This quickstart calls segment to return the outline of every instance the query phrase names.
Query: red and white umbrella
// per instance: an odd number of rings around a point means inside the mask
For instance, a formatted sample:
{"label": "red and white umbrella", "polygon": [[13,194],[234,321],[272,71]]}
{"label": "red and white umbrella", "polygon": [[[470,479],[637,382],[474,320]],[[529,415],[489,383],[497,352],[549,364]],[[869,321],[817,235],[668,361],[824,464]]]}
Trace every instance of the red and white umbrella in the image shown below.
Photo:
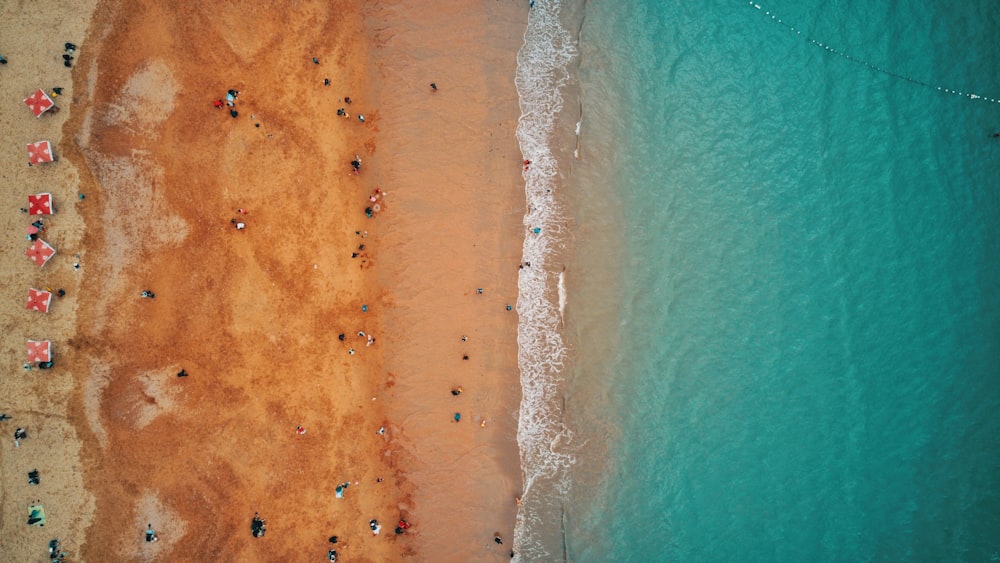
{"label": "red and white umbrella", "polygon": [[45,140],[27,144],[30,165],[31,164],[38,164],[42,163],[51,162],[54,160],[50,141]]}
{"label": "red and white umbrella", "polygon": [[45,265],[45,264],[56,252],[54,248],[44,241],[40,239],[36,239],[26,251],[25,254],[40,267]]}
{"label": "red and white umbrella", "polygon": [[39,89],[29,97],[23,100],[35,116],[39,117],[54,106],[54,101],[41,89]]}
{"label": "red and white umbrella", "polygon": [[47,362],[51,361],[51,342],[47,340],[41,341],[35,341],[29,340],[27,343],[27,362]]}
{"label": "red and white umbrella", "polygon": [[28,196],[28,210],[30,215],[49,215],[53,214],[52,197],[52,193],[41,193]]}
{"label": "red and white umbrella", "polygon": [[52,293],[47,291],[29,288],[28,297],[26,307],[28,309],[47,313],[52,299]]}

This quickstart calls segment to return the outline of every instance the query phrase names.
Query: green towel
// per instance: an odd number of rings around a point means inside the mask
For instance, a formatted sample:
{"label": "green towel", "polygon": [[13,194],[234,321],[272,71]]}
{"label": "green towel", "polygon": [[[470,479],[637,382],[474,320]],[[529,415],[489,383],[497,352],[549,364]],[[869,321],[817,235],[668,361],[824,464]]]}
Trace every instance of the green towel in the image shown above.
{"label": "green towel", "polygon": [[40,505],[33,505],[28,508],[29,514],[27,523],[30,525],[44,526],[46,521],[44,506]]}

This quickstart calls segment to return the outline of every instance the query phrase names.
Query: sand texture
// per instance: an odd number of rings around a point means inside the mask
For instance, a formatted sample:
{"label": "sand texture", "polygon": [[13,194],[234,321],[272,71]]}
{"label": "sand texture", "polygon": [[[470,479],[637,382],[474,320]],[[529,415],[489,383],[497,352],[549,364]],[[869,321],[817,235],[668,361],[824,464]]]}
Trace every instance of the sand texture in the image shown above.
{"label": "sand texture", "polygon": [[[0,447],[3,487],[0,551],[16,560],[41,560],[50,537],[60,537],[73,561],[321,560],[333,546],[344,561],[437,560],[507,560],[520,477],[514,440],[518,399],[514,314],[503,307],[515,301],[523,206],[514,127],[518,116],[512,69],[527,11],[521,2],[357,3],[341,1],[174,3],[133,0],[89,3],[59,24],[28,16],[28,5],[4,6],[1,37],[24,36],[37,50],[0,44],[10,63],[0,69],[4,99],[0,120],[7,132],[0,162],[9,237],[3,247],[4,349],[11,373],[3,380],[4,409],[17,417],[0,428],[28,427],[31,437],[15,450],[9,438]],[[23,200],[34,191],[53,191],[59,208],[45,236],[60,253],[41,270],[25,257]],[[37,120],[20,101],[36,86],[52,87],[62,80],[64,111]],[[52,338],[59,360],[54,371],[22,371],[25,339]],[[28,286],[66,287],[48,315],[23,309]],[[55,141],[59,162],[27,168],[24,143],[43,138]],[[45,529],[25,526],[27,502],[43,500],[50,520]],[[62,44],[69,39],[80,45],[72,70],[61,65]],[[252,538],[249,523],[256,511],[268,521],[265,537]],[[235,118],[212,103],[236,89]],[[42,469],[43,484],[27,486],[26,471]],[[413,525],[400,536],[392,530],[401,517]],[[157,531],[157,543],[142,541],[148,523]],[[368,521],[379,519],[382,534],[373,537]],[[493,544],[494,531],[509,539],[504,547]],[[342,499],[334,490],[350,482]]]}
{"label": "sand texture", "polygon": [[[75,373],[68,366],[79,357],[72,343],[79,310],[80,272],[73,270],[74,256],[83,252],[84,223],[77,198],[80,169],[64,155],[67,147],[61,132],[71,114],[74,70],[64,66],[62,56],[67,40],[85,49],[85,32],[96,1],[75,1],[73,10],[60,10],[64,2],[44,0],[36,2],[0,2],[0,52],[9,62],[0,67],[0,132],[0,198],[4,236],[0,245],[0,351],[6,367],[0,380],[0,412],[12,417],[0,424],[0,561],[43,561],[49,540],[58,537],[69,548],[79,548],[94,517],[95,497],[84,488],[85,462],[82,437],[74,409],[79,390]],[[56,214],[42,217],[46,231],[40,235],[56,249],[57,254],[41,269],[23,254],[30,244],[26,237],[26,227],[39,217],[30,217],[19,210],[27,207],[28,194],[52,192]],[[25,371],[26,340],[52,340],[55,369]],[[53,87],[63,87],[63,96],[53,99],[60,110],[35,117],[22,101],[40,87],[50,92]],[[28,288],[66,290],[66,297],[54,300],[48,313],[25,309]],[[57,162],[28,167],[26,143],[40,140],[50,140]],[[27,506],[37,499],[46,507],[46,527],[27,526]],[[29,436],[15,449],[12,435],[17,427],[25,428]],[[28,485],[28,471],[39,470],[40,484]]]}

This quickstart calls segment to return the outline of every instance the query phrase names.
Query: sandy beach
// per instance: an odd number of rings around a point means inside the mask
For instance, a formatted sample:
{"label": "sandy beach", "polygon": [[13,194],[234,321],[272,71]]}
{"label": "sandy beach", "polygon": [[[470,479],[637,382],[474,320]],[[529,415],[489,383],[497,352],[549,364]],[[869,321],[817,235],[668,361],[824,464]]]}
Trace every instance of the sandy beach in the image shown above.
{"label": "sandy beach", "polygon": [[[5,137],[0,152],[0,170],[4,236],[0,253],[0,308],[3,312],[0,343],[6,367],[0,386],[0,412],[12,418],[0,423],[0,558],[9,561],[41,561],[47,552],[48,540],[58,537],[68,546],[80,547],[95,513],[95,497],[86,487],[85,431],[75,413],[79,388],[78,372],[68,367],[80,357],[72,345],[79,316],[80,272],[74,270],[75,255],[84,252],[85,225],[81,212],[85,202],[77,199],[80,168],[67,156],[61,132],[71,115],[75,69],[64,67],[65,42],[82,45],[95,1],[77,2],[73,10],[59,11],[60,2],[44,1],[28,6],[3,3],[0,7],[0,53],[8,62],[0,67],[0,123]],[[38,235],[56,249],[57,254],[41,269],[24,255],[30,243],[26,238],[26,227],[41,217],[45,231]],[[56,367],[51,370],[24,370],[27,340],[52,340]],[[51,94],[52,88],[63,88],[63,96],[53,99],[60,111],[49,111],[37,118],[22,101],[40,87]],[[29,288],[65,290],[65,297],[53,299],[48,314],[25,308]],[[28,167],[26,143],[41,140],[51,141],[58,162]],[[28,207],[28,194],[52,193],[56,215],[29,217],[20,210]],[[37,500],[43,504],[47,517],[46,527],[26,526],[29,505]],[[15,448],[13,437],[16,428],[24,428],[28,437]],[[39,485],[28,484],[28,472],[38,469]]]}
{"label": "sandy beach", "polygon": [[[362,8],[349,2],[299,2],[293,11],[264,2],[180,7],[147,1],[85,3],[70,14],[49,2],[47,19],[8,5],[2,12],[2,36],[27,38],[17,44],[0,44],[4,97],[0,120],[8,132],[0,163],[9,237],[3,246],[4,351],[11,369],[3,382],[5,433],[26,426],[30,436],[16,449],[9,438],[0,449],[2,507],[0,550],[13,560],[41,559],[55,536],[73,560],[316,560],[332,549],[348,561],[508,559],[520,480],[515,436],[517,419],[516,314],[505,309],[515,302],[523,206],[515,128],[518,111],[512,71],[528,9],[521,3],[380,2]],[[58,208],[43,235],[59,253],[41,269],[23,256],[26,196],[51,190]],[[25,339],[52,339],[58,364],[47,372],[22,370]],[[20,101],[38,87],[64,86],[60,112],[36,119]],[[23,308],[28,286],[66,288],[48,315]],[[52,139],[59,161],[27,168],[25,142]],[[25,525],[27,505],[38,498],[49,514],[45,529]],[[249,523],[256,512],[268,522],[265,537],[252,538]],[[72,70],[62,65],[63,42],[78,43]],[[27,485],[26,472],[38,467],[41,484]],[[149,523],[159,541],[143,541]],[[377,537],[368,526],[372,518],[382,525]],[[228,90],[238,92],[231,108],[225,102]],[[411,526],[394,534],[400,518]]]}

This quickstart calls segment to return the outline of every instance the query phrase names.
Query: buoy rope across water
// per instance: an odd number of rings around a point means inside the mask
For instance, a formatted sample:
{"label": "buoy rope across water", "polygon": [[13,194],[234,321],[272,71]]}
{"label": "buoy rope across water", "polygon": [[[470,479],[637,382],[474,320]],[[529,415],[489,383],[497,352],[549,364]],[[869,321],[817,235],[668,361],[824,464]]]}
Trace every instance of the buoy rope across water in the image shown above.
{"label": "buoy rope across water", "polygon": [[791,32],[803,38],[814,45],[854,63],[867,67],[871,70],[945,93],[959,96],[973,100],[985,101],[995,103],[1000,103],[1000,99],[940,86],[936,86],[932,84],[906,76],[873,64],[836,49],[825,43],[816,40],[804,35],[802,31],[780,19],[757,3],[749,0],[748,5],[762,12],[776,23],[781,25]]}

